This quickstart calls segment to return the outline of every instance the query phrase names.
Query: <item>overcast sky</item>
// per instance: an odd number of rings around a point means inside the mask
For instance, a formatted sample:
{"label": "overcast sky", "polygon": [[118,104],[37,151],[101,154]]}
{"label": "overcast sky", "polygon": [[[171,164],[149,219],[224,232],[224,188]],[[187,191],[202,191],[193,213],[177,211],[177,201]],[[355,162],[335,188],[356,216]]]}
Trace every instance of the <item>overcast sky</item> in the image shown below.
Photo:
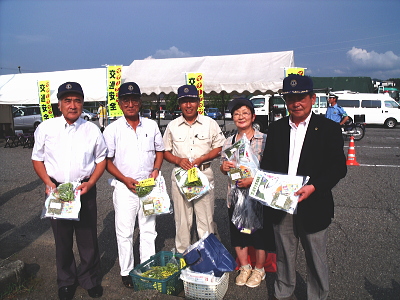
{"label": "overcast sky", "polygon": [[400,0],[346,0],[282,0],[270,1],[244,0],[240,1],[174,0],[155,1],[95,0],[64,1],[56,0],[0,0],[0,75],[18,73],[18,65],[22,73],[55,71],[75,69],[98,68],[105,64],[111,65],[120,64],[127,66],[134,60],[158,58],[229,55],[294,50],[295,66],[307,68],[306,75],[317,76],[367,76],[381,79],[400,78]]}

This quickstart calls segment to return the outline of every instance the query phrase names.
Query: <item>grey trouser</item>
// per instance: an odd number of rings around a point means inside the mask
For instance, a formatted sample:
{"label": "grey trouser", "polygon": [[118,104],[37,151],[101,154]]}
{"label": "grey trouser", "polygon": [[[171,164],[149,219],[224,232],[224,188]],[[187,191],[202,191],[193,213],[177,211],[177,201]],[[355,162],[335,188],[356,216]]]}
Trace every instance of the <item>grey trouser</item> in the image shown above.
{"label": "grey trouser", "polygon": [[274,230],[276,243],[277,261],[277,278],[275,284],[275,297],[278,299],[290,298],[294,292],[296,283],[296,261],[299,239],[305,252],[307,267],[307,291],[308,299],[327,299],[329,292],[329,276],[328,263],[326,251],[327,239],[327,229],[314,233],[306,233],[296,221],[296,215],[286,214],[280,224],[274,226]]}

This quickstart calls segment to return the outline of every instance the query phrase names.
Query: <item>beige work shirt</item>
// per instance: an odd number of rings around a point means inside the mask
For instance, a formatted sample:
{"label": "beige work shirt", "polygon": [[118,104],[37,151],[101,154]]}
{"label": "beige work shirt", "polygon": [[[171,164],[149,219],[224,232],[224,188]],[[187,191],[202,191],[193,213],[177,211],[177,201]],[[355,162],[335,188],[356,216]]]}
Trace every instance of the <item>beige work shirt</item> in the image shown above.
{"label": "beige work shirt", "polygon": [[225,141],[225,138],[217,122],[211,118],[203,115],[198,115],[194,123],[190,125],[186,121],[182,115],[169,123],[163,137],[165,147],[165,151],[170,151],[175,156],[182,158],[187,158],[193,160],[203,155],[208,153],[215,148],[222,147]]}

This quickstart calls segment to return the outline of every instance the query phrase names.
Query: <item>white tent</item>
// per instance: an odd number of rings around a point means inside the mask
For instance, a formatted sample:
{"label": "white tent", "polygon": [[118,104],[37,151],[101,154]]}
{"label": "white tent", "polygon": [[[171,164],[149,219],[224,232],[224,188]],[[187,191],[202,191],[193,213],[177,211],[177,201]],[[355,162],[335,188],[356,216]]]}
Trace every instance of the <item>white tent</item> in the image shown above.
{"label": "white tent", "polygon": [[[180,85],[185,84],[185,76],[186,72],[202,73],[204,80],[204,93],[219,93],[223,91],[230,93],[234,91],[239,93],[248,92],[253,93],[257,91],[264,93],[270,90],[276,92],[281,88],[284,75],[284,67],[294,67],[294,56],[293,51],[279,52],[218,56],[160,59],[134,60],[130,66],[123,67],[122,74],[122,82],[135,81],[139,85],[142,92],[147,95],[158,95],[162,92],[166,94],[175,93]],[[50,80],[51,96],[51,102],[56,104],[57,100],[56,96],[58,87],[63,83],[69,81],[79,82],[82,86],[86,102],[105,101],[107,93],[106,68],[88,69],[4,75],[0,75],[0,104],[39,104],[37,81]]]}
{"label": "white tent", "polygon": [[106,68],[97,68],[93,69],[86,69],[36,73],[29,73],[5,75],[0,75],[0,104],[39,104],[37,81],[50,80],[51,98],[51,103],[57,103],[57,99],[56,95],[59,86],[68,81],[72,81],[80,83],[83,89],[85,96],[85,101],[106,101],[107,87]]}
{"label": "white tent", "polygon": [[179,86],[185,84],[185,75],[187,72],[192,73],[202,73],[204,82],[204,92],[208,93],[224,91],[228,93],[235,91],[239,93],[248,92],[253,93],[257,91],[264,93],[270,90],[277,92],[282,86],[282,81],[284,77],[284,67],[294,67],[294,55],[293,51],[284,51],[282,52],[260,53],[236,55],[195,57],[183,58],[155,59],[137,60],[133,61],[123,74],[124,81],[134,81],[139,85],[142,93],[149,95],[153,93],[158,95],[162,92],[166,94],[172,93],[176,93]]}

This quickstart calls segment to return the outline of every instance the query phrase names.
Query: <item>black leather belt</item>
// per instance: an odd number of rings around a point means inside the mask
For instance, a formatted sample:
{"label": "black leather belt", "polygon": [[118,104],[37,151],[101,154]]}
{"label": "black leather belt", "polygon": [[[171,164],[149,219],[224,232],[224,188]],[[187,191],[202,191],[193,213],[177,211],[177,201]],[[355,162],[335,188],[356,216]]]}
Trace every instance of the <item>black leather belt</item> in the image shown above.
{"label": "black leather belt", "polygon": [[[51,181],[57,186],[58,186],[62,183],[57,182],[56,180],[51,177],[50,176]],[[86,178],[81,181],[82,182],[88,182],[90,180],[90,176],[89,178]]]}

